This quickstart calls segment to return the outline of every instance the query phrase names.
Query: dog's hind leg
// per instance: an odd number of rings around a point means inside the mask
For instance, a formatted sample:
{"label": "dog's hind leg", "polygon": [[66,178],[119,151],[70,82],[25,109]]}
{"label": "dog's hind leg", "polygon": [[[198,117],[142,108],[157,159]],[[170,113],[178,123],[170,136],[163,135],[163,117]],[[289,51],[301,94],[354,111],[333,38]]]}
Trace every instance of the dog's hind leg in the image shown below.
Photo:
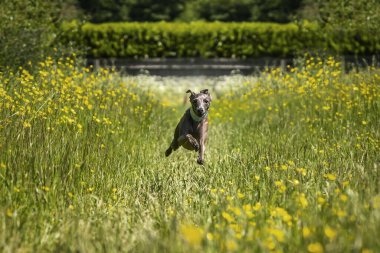
{"label": "dog's hind leg", "polygon": [[168,157],[172,152],[172,148],[170,145],[169,147],[165,152],[165,156]]}
{"label": "dog's hind leg", "polygon": [[173,139],[172,143],[171,144],[168,149],[167,149],[165,153],[166,157],[170,155],[172,152],[173,151],[177,150],[179,147],[177,140]]}

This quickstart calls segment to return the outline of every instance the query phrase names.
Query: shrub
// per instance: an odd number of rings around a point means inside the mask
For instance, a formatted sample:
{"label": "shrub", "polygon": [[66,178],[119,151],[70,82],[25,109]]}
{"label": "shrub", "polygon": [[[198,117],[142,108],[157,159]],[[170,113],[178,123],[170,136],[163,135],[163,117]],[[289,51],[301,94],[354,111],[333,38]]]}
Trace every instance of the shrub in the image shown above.
{"label": "shrub", "polygon": [[57,34],[58,19],[60,7],[58,3],[47,1],[37,0],[32,2],[27,0],[20,0],[18,1],[2,1],[0,13],[0,67],[7,66],[17,67],[18,66],[28,66],[28,61],[36,62],[40,61],[45,53],[50,49]]}
{"label": "shrub", "polygon": [[154,23],[113,23],[95,24],[87,23],[79,27],[76,22],[66,23],[62,26],[64,43],[73,42],[88,49],[87,54],[91,57],[124,57],[128,58],[157,57],[201,57],[208,58],[221,57],[242,58],[264,56],[290,57],[308,51],[327,50],[333,53],[346,54],[372,54],[378,52],[380,48],[380,39],[378,35],[349,31],[351,32],[328,33],[324,32],[315,24],[309,23],[299,26],[293,23],[289,24],[263,23],[223,23],[219,22],[169,23],[164,22]]}

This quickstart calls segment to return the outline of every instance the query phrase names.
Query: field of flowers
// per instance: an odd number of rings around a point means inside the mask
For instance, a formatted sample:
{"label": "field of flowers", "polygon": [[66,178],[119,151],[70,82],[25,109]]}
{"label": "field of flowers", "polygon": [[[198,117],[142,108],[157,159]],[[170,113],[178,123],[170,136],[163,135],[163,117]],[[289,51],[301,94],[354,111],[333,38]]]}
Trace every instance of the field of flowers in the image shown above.
{"label": "field of flowers", "polygon": [[[0,77],[0,252],[311,252],[380,252],[380,80],[380,70],[369,67],[358,72],[344,73],[340,64],[331,58],[325,60],[309,58],[302,64],[285,72],[275,69],[263,72],[260,77],[231,77],[221,80],[192,84],[175,80],[175,88],[158,88],[153,84],[158,81],[150,77],[121,77],[111,71],[104,70],[96,71],[80,67],[74,57],[59,60],[47,59],[32,72],[21,68],[15,73],[6,70]],[[205,167],[196,165],[196,152],[180,150],[167,159],[163,153],[170,142],[175,125],[186,108],[183,99],[187,88],[209,88],[204,86],[209,86],[213,96]],[[227,88],[219,88],[221,83],[228,84]]]}

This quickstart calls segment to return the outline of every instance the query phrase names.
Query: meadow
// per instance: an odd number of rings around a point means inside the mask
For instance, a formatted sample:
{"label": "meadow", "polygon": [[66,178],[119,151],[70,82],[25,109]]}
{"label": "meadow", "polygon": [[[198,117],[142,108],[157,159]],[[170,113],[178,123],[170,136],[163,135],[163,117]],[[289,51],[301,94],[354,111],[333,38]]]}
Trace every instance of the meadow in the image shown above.
{"label": "meadow", "polygon": [[[380,70],[372,67],[348,73],[343,72],[341,64],[332,58],[323,59],[308,57],[298,66],[288,68],[286,72],[276,69],[267,70],[257,77],[226,77],[221,88],[214,81],[182,84],[180,79],[163,89],[148,83],[156,81],[150,77],[121,77],[109,70],[92,71],[77,64],[74,56],[58,60],[48,58],[32,71],[20,67],[15,73],[9,70],[0,74],[0,252],[311,252],[380,252],[380,119]],[[189,104],[183,104],[186,88],[205,88],[209,85],[213,98],[210,114],[209,139],[206,152],[206,163],[203,167],[196,164],[197,153],[181,150],[166,159],[164,152],[170,142],[175,125]]]}

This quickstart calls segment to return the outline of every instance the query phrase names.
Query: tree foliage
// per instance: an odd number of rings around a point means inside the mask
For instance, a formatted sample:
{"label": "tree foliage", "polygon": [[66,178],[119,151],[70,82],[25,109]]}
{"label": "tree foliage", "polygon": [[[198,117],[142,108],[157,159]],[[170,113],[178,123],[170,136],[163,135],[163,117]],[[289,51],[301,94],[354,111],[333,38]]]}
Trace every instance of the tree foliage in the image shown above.
{"label": "tree foliage", "polygon": [[335,30],[340,31],[344,30],[357,31],[359,30],[363,32],[370,33],[378,33],[380,24],[380,0],[318,0],[319,8],[319,20],[322,25],[325,26],[331,27]]}
{"label": "tree foliage", "polygon": [[258,21],[289,22],[298,9],[301,5],[302,0],[275,0],[271,1],[259,0],[163,0],[159,1],[153,0],[78,0],[80,6],[90,17],[90,21],[97,23],[102,22],[127,21],[173,21],[177,20],[188,21],[200,20],[213,21]]}
{"label": "tree foliage", "polygon": [[0,16],[0,67],[9,66],[21,66],[25,65],[30,61],[39,61],[51,46],[57,35],[60,12],[61,1],[27,0],[16,0],[14,1],[1,1]]}

